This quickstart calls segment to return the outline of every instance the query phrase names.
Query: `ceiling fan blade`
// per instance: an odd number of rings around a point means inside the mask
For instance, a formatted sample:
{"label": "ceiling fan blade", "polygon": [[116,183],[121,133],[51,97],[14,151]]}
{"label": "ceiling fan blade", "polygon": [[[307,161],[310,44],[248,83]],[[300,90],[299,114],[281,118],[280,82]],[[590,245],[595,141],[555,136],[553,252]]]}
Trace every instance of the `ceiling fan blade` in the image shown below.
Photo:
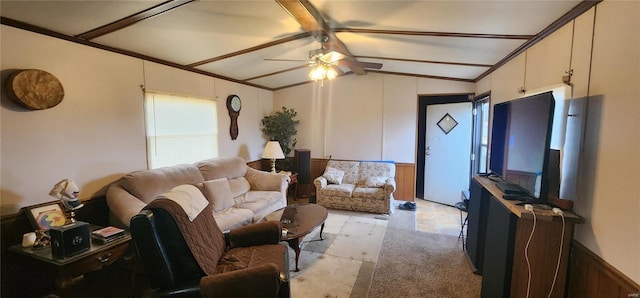
{"label": "ceiling fan blade", "polygon": [[355,61],[346,59],[344,60],[337,61],[338,65],[342,66],[353,67],[367,68],[374,69],[381,69],[383,65],[380,63],[365,62]]}
{"label": "ceiling fan blade", "polygon": [[262,59],[265,61],[277,61],[283,62],[281,61],[290,62],[309,62],[308,60],[292,59],[279,59],[267,58]]}
{"label": "ceiling fan blade", "polygon": [[[322,35],[327,37],[326,45],[328,49],[334,50],[343,54],[350,59],[356,59],[348,50],[344,44],[340,41],[323,18],[321,13],[307,0],[276,0],[284,10],[288,13],[308,32],[315,36]],[[365,70],[357,65],[347,66],[352,69],[354,73],[359,75],[366,74]]]}
{"label": "ceiling fan blade", "polygon": [[343,75],[346,73],[340,69],[341,68],[334,66],[332,66],[330,67],[336,71],[338,75]]}

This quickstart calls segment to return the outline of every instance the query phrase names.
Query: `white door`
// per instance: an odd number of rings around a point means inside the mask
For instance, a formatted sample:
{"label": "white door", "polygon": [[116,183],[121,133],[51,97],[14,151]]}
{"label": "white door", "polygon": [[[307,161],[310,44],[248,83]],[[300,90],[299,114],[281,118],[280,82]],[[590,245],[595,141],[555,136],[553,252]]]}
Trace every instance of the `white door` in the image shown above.
{"label": "white door", "polygon": [[424,199],[448,205],[453,205],[461,200],[461,191],[469,189],[470,167],[472,105],[469,101],[463,103],[441,104],[427,105],[426,111],[425,164]]}

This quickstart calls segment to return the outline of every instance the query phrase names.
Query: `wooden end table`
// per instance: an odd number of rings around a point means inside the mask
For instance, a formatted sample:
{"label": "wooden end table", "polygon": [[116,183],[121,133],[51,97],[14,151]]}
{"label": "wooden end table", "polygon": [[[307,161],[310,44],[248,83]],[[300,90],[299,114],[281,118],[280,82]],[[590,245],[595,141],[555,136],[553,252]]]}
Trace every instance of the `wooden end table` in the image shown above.
{"label": "wooden end table", "polygon": [[[89,250],[81,253],[64,258],[57,258],[52,256],[51,247],[35,250],[31,248],[24,248],[19,244],[10,246],[8,250],[12,252],[41,262],[49,266],[53,266],[57,275],[55,285],[59,288],[64,288],[73,284],[74,278],[78,277],[90,272],[100,270],[116,261],[123,256],[129,245],[131,238],[130,233],[126,231],[123,237],[106,244],[99,244],[92,242]],[[91,226],[92,231],[101,227]]]}
{"label": "wooden end table", "polygon": [[295,272],[299,271],[298,263],[302,245],[302,239],[320,225],[320,239],[323,240],[322,235],[324,227],[325,221],[328,215],[327,209],[321,206],[313,204],[293,204],[276,211],[266,217],[266,220],[280,220],[282,227],[288,229],[287,234],[281,237],[281,241],[286,241],[291,248],[295,251],[296,255],[295,259],[296,263]]}

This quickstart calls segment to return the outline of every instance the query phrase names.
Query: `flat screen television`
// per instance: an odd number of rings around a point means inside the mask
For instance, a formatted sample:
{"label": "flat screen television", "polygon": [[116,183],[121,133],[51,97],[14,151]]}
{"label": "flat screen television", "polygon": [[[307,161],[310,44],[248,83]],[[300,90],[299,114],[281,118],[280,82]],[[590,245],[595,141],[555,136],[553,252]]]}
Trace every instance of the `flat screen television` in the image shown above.
{"label": "flat screen television", "polygon": [[546,92],[501,103],[494,105],[492,128],[490,163],[490,169],[491,173],[500,177],[505,182],[499,182],[497,186],[506,193],[519,194],[538,203],[547,203],[549,169],[548,168],[552,127],[555,102],[552,92]]}

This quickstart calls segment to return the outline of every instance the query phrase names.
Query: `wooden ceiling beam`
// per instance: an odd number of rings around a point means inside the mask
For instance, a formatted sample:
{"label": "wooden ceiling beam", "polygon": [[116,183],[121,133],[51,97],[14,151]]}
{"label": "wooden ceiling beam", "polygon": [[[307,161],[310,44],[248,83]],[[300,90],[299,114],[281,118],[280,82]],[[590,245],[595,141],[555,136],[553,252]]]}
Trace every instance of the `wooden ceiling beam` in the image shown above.
{"label": "wooden ceiling beam", "polygon": [[474,63],[454,62],[426,60],[409,59],[399,58],[385,57],[373,56],[356,56],[356,58],[374,59],[407,62],[426,63],[437,64],[456,65],[459,66],[482,67],[492,67],[492,64],[478,64]]}
{"label": "wooden ceiling beam", "polygon": [[211,58],[200,61],[187,65],[189,67],[194,67],[210,63],[240,55],[264,49],[273,46],[296,40],[309,37],[311,33],[305,32],[273,41],[242,50],[230,53],[216,57]]}
{"label": "wooden ceiling beam", "polygon": [[[329,39],[324,43],[327,48],[341,53],[347,57],[346,59],[348,59],[356,61],[355,56],[351,54],[347,48],[337,37],[326,22],[319,11],[307,0],[274,0],[300,24],[303,29],[309,32],[315,37],[325,36]],[[350,67],[353,72],[359,75],[367,74],[364,68],[354,65]]]}
{"label": "wooden ceiling beam", "polygon": [[111,33],[132,25],[145,19],[166,13],[172,10],[194,1],[196,0],[170,0],[165,2],[164,2],[145,10],[123,18],[105,25],[99,27],[77,35],[75,37],[87,40],[89,40]]}
{"label": "wooden ceiling beam", "polygon": [[472,38],[501,39],[528,40],[535,37],[535,35],[519,35],[497,34],[462,33],[450,32],[441,32],[419,31],[392,30],[374,29],[346,28],[336,28],[332,30],[339,33],[342,32],[353,33],[376,34],[399,35],[424,36],[449,37]]}

